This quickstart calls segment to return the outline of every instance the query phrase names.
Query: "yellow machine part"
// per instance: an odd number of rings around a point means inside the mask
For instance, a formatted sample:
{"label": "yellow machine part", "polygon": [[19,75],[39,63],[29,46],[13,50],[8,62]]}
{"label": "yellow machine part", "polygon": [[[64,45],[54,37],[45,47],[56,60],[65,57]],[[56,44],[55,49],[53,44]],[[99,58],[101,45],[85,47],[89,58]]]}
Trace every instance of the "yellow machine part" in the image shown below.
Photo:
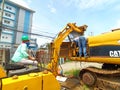
{"label": "yellow machine part", "polygon": [[6,77],[6,73],[2,67],[1,65],[0,67],[0,78]]}
{"label": "yellow machine part", "polygon": [[110,33],[105,33],[95,36],[88,37],[88,42],[90,47],[93,46],[106,45],[120,45],[120,30],[116,30],[118,31],[108,32]]}
{"label": "yellow machine part", "polygon": [[56,80],[55,75],[54,77],[52,73],[48,73],[50,74],[43,74],[43,90],[60,90],[60,85],[58,81]]}
{"label": "yellow machine part", "polygon": [[53,74],[49,72],[48,74],[44,74],[41,72],[37,73],[32,73],[24,75],[19,76],[15,78],[14,76],[14,78],[12,77],[2,79],[2,90],[60,90],[60,85],[59,83],[53,75]]}
{"label": "yellow machine part", "polygon": [[97,63],[95,62],[99,63],[103,63],[116,64],[120,64],[120,58],[116,58],[102,57],[91,57],[87,58],[81,57],[83,58],[77,57],[70,57],[71,60],[76,61],[90,62],[93,62]]}

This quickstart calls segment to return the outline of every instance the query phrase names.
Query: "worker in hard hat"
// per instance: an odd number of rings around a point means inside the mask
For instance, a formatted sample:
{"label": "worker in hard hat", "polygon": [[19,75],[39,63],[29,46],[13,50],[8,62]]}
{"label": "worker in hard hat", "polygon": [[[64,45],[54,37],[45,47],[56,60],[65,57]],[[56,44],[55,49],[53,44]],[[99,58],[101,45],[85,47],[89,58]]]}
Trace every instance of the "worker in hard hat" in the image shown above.
{"label": "worker in hard hat", "polygon": [[27,51],[30,43],[29,41],[29,37],[27,36],[22,36],[21,40],[22,38],[22,42],[18,47],[13,56],[11,60],[13,61],[11,62],[19,63],[27,65],[36,65],[37,67],[38,62],[36,61],[34,57],[30,56]]}

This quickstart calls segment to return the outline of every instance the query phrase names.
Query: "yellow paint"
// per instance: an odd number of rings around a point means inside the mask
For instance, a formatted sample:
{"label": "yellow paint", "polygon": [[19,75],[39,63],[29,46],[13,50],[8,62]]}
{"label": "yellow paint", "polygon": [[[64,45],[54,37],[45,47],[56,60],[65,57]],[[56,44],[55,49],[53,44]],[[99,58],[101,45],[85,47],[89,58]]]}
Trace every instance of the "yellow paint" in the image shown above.
{"label": "yellow paint", "polygon": [[0,78],[6,77],[6,73],[2,67],[1,65],[0,67]]}
{"label": "yellow paint", "polygon": [[48,74],[44,74],[41,72],[37,73],[32,73],[24,75],[18,76],[18,78],[16,79],[11,78],[13,77],[7,78],[2,79],[2,90],[60,90],[60,86],[59,83],[53,75],[53,74],[49,72]]}
{"label": "yellow paint", "polygon": [[53,74],[49,72],[48,74],[43,74],[43,90],[60,90],[60,86],[59,82],[58,82]]}
{"label": "yellow paint", "polygon": [[72,57],[69,59],[76,61],[89,62],[94,62],[101,63],[105,63],[116,64],[120,64],[120,58],[116,58],[108,57],[91,57],[87,58],[81,57],[83,58],[77,57]]}
{"label": "yellow paint", "polygon": [[120,30],[116,30],[118,31],[115,31],[107,33],[101,34],[96,36],[92,36],[88,37],[88,42],[90,47],[93,46],[106,45],[120,45]]}
{"label": "yellow paint", "polygon": [[18,76],[18,79],[13,79],[12,77],[3,79],[2,82],[2,90],[43,90],[41,89],[42,83],[42,75],[38,74],[40,75],[33,74],[35,75],[27,74],[26,75]]}

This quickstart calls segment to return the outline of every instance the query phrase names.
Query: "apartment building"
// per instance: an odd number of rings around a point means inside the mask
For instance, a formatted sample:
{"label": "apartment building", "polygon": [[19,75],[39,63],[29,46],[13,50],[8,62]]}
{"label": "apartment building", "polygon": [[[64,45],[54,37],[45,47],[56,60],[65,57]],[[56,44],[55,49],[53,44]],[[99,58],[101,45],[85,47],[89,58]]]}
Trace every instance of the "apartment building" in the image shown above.
{"label": "apartment building", "polygon": [[0,33],[0,48],[11,48],[15,46],[20,44],[21,42],[21,36],[24,35],[29,35],[29,37],[31,37],[29,33],[31,33],[31,29],[32,25],[33,13],[34,15],[35,11],[27,7],[21,5],[12,1],[13,0],[4,0],[4,5],[1,3],[3,3],[2,0],[0,0],[0,18],[2,18],[2,28],[0,30],[1,30]]}

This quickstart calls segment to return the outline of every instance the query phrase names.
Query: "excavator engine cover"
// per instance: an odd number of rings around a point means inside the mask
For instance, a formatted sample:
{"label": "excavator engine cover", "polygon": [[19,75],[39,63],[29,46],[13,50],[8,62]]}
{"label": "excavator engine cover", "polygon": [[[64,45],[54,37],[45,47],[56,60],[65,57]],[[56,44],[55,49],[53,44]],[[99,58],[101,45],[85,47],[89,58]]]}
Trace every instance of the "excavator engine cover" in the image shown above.
{"label": "excavator engine cover", "polygon": [[43,74],[43,72],[40,72],[36,73],[31,73],[24,75],[11,77],[2,79],[2,90],[60,90],[60,86],[58,81],[56,79],[54,75],[53,77],[53,74],[49,72],[47,73],[49,74]]}

